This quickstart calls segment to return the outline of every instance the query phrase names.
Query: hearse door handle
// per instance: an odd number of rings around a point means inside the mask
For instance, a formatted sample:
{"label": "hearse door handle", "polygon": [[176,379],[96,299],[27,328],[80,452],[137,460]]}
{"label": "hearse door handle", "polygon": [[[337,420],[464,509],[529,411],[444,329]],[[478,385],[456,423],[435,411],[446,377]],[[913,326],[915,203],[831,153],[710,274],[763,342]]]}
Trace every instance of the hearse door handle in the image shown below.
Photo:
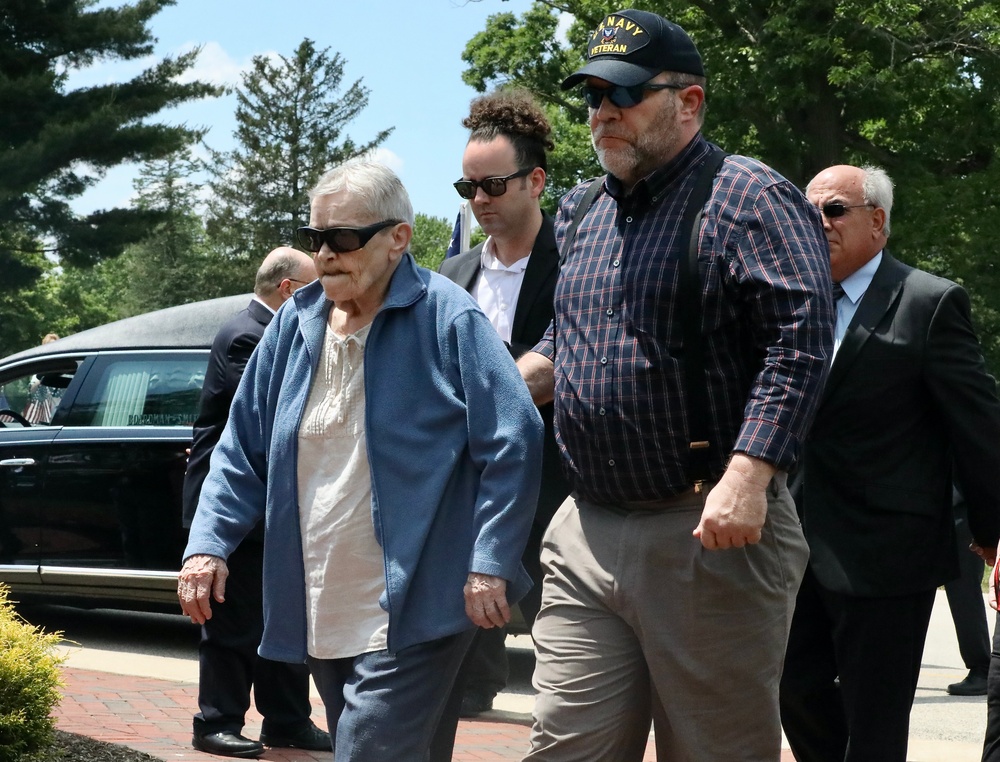
{"label": "hearse door handle", "polygon": [[0,460],[0,467],[15,467],[32,466],[36,465],[36,461],[32,458],[12,458],[10,459],[6,459]]}

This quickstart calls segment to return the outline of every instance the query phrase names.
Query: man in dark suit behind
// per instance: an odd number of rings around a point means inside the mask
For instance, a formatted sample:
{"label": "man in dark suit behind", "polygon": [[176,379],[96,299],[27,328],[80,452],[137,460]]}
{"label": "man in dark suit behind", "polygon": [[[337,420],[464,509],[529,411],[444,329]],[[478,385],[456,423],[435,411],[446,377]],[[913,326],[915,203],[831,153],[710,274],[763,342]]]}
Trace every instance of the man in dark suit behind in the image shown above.
{"label": "man in dark suit behind", "polygon": [[[552,320],[554,292],[560,266],[551,217],[543,213],[538,202],[545,186],[550,127],[544,113],[525,91],[500,91],[474,100],[464,124],[471,132],[463,157],[463,177],[455,184],[460,196],[469,200],[477,220],[488,237],[485,242],[444,262],[439,271],[465,289],[476,299],[516,359],[535,345]],[[542,483],[533,526],[522,561],[535,584],[518,606],[530,628],[539,609],[541,592],[540,545],[546,526],[570,490],[561,469],[553,431],[552,403],[539,408],[545,424]],[[479,631],[463,666],[465,687],[461,716],[474,716],[491,708],[494,696],[506,685],[508,667],[504,646],[505,628]]]}
{"label": "man in dark suit behind", "polygon": [[[332,747],[329,735],[310,721],[309,678],[307,666],[275,662],[256,656],[263,629],[262,593],[263,527],[257,527],[230,557],[226,603],[213,605],[213,616],[203,625],[199,653],[199,710],[193,720],[193,747],[222,756],[252,758],[261,755],[266,745],[328,751]],[[253,298],[247,307],[224,324],[214,339],[201,396],[199,416],[194,426],[193,441],[184,482],[183,518],[185,527],[190,527],[214,449],[226,425],[232,400],[248,361],[277,309],[302,285],[317,279],[311,257],[290,247],[279,247],[266,256],[257,273]],[[241,735],[253,685],[255,702],[264,719],[260,743]]]}
{"label": "man in dark suit behind", "polygon": [[782,723],[796,760],[853,760],[905,762],[910,712],[936,587],[959,575],[952,511],[952,462],[967,499],[970,530],[981,554],[992,562],[1000,530],[1000,404],[971,323],[969,297],[959,285],[901,264],[884,250],[890,227],[893,184],[882,169],[836,165],[818,174],[807,187],[807,197],[821,210],[829,243],[837,311],[834,355],[827,385],[793,487],[811,557],[794,612],[780,693]]}

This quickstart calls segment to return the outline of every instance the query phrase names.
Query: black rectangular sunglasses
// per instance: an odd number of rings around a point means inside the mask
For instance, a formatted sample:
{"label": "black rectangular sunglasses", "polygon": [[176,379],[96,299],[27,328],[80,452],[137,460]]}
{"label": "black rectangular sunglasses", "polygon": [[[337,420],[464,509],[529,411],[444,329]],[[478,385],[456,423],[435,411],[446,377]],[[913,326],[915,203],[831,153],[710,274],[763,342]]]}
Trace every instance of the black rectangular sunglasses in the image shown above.
{"label": "black rectangular sunglasses", "polygon": [[872,205],[867,203],[851,205],[846,205],[841,202],[833,202],[822,205],[820,209],[823,215],[830,219],[837,218],[845,215],[849,209],[869,207]]}
{"label": "black rectangular sunglasses", "polygon": [[345,253],[355,251],[364,247],[377,233],[386,228],[400,223],[402,220],[390,219],[362,227],[338,227],[321,230],[306,226],[296,229],[296,242],[304,249],[313,253],[319,252],[324,242],[333,253]]}
{"label": "black rectangular sunglasses", "polygon": [[482,188],[485,193],[492,197],[502,196],[507,191],[507,181],[526,176],[532,172],[534,168],[525,168],[516,171],[506,176],[488,177],[480,181],[464,179],[452,183],[461,198],[469,200],[474,198],[478,188]]}

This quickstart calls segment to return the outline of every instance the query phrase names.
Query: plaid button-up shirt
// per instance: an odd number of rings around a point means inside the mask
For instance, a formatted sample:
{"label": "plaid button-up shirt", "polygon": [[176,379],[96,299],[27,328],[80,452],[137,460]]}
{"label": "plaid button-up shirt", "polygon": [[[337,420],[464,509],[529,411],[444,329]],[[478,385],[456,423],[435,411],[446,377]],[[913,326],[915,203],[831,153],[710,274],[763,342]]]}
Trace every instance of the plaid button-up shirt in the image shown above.
{"label": "plaid button-up shirt", "polygon": [[[699,135],[672,161],[643,180],[627,195],[616,178],[610,176],[581,225],[562,269],[556,295],[554,324],[534,350],[554,360],[556,434],[576,495],[599,504],[662,499],[688,489],[688,418],[680,360],[683,329],[675,305],[681,238],[680,221],[697,172],[711,147]],[[744,156],[729,156],[719,171],[700,226],[699,271],[713,473],[720,476],[731,453],[742,452],[786,469],[794,463],[818,403],[832,346],[832,305],[828,246],[818,212],[791,183],[763,164]],[[560,246],[586,184],[571,191],[562,201],[555,232]]]}

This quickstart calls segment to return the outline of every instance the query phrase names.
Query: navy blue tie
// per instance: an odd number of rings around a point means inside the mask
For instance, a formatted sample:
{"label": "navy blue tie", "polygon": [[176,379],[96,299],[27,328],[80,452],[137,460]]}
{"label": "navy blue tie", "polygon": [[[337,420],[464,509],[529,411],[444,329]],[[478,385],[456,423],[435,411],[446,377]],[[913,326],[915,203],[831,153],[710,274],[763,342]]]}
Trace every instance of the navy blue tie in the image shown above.
{"label": "navy blue tie", "polygon": [[845,291],[839,282],[834,282],[832,285],[832,291],[833,297],[835,304],[839,301],[839,299],[845,295]]}

